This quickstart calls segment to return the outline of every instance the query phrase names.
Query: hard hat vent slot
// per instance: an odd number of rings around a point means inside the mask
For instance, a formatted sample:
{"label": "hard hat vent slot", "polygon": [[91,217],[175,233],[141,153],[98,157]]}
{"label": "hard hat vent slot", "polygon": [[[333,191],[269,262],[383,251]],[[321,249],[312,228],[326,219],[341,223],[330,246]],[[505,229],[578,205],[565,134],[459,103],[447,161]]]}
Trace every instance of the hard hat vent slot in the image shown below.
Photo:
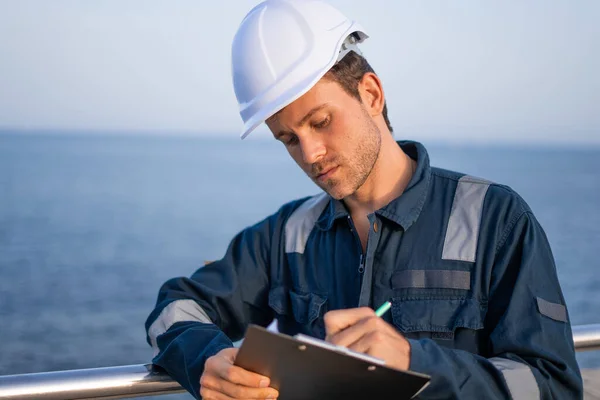
{"label": "hard hat vent slot", "polygon": [[354,32],[347,37],[342,44],[340,50],[337,60],[337,62],[341,61],[350,51],[353,51],[362,57],[362,53],[358,47],[357,44],[360,40],[357,32]]}

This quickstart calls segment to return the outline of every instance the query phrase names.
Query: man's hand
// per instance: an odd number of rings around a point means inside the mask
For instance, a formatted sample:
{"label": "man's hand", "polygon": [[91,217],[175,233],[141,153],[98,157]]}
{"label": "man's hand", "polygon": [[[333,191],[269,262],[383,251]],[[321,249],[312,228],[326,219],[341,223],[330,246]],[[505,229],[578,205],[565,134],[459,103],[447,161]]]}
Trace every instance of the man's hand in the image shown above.
{"label": "man's hand", "polygon": [[370,355],[384,360],[387,366],[403,370],[408,370],[410,363],[410,344],[395,328],[376,315],[373,309],[364,307],[360,308],[330,311],[324,315],[324,319],[326,331],[326,340],[334,344],[346,347],[352,350]]}
{"label": "man's hand", "polygon": [[276,399],[279,394],[277,390],[268,387],[270,383],[269,378],[246,370],[233,364],[238,348],[230,348],[222,350],[215,355],[207,359],[203,373],[200,379],[200,394],[204,400],[239,399]]}

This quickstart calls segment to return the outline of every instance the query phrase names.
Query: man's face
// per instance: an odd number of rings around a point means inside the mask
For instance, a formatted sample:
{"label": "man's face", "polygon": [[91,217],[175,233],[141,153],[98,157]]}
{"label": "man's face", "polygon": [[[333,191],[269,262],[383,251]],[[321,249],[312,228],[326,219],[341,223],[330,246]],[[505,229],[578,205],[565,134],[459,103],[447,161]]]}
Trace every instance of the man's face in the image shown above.
{"label": "man's face", "polygon": [[323,78],[313,88],[301,97],[267,120],[267,125],[276,139],[282,142],[294,160],[315,183],[334,198],[342,199],[356,192],[368,178],[378,157],[381,144],[381,133],[362,102],[345,92],[337,82]]}

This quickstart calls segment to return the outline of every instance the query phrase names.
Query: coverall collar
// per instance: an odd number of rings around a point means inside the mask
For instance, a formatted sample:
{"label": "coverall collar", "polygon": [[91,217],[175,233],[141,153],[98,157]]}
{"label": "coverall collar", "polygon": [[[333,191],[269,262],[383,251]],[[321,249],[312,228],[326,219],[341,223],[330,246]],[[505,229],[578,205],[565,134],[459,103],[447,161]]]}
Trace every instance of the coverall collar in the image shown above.
{"label": "coverall collar", "polygon": [[[406,231],[417,219],[422,209],[429,190],[431,175],[431,170],[428,153],[425,148],[421,143],[414,141],[397,141],[398,144],[407,155],[412,159],[417,161],[417,166],[415,172],[406,188],[402,194],[383,207],[376,211],[375,213],[399,225]],[[321,215],[317,222],[317,227],[322,230],[327,230],[331,229],[335,221],[343,217],[349,218],[349,214],[343,202],[330,197],[329,203]]]}

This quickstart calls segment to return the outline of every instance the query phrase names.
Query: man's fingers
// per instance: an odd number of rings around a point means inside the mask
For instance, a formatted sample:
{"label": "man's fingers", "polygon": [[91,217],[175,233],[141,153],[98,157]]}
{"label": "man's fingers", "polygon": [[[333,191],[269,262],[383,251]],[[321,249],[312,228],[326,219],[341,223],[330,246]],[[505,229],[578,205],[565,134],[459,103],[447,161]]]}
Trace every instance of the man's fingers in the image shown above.
{"label": "man's fingers", "polygon": [[234,360],[237,353],[237,349],[226,349],[221,351],[214,356],[208,358],[205,364],[205,369],[200,379],[200,384],[201,388],[200,393],[204,399],[274,399],[278,397],[278,391],[272,388],[269,388],[270,382],[269,378],[244,369],[240,367],[233,365]]}
{"label": "man's fingers", "polygon": [[204,400],[234,400],[234,399],[216,390],[208,388],[208,387],[201,386],[200,391],[201,398]]}
{"label": "man's fingers", "polygon": [[249,387],[260,388],[267,388],[270,384],[270,380],[269,378],[244,369],[240,367],[233,365],[233,359],[230,354],[237,354],[237,348],[235,353],[231,352],[229,348],[221,351],[216,355],[207,359],[205,366],[205,372],[208,372],[208,375],[214,375],[229,382]]}
{"label": "man's fingers", "polygon": [[383,330],[385,327],[380,326],[385,322],[376,316],[370,316],[362,319],[343,330],[338,332],[334,335],[328,336],[328,341],[339,346],[350,347],[364,336],[374,331]]}
{"label": "man's fingers", "polygon": [[370,354],[370,350],[374,347],[382,344],[391,339],[385,330],[372,330],[365,334],[349,345],[347,347],[352,350],[361,353]]}
{"label": "man's fingers", "polygon": [[249,387],[233,383],[215,376],[203,376],[200,381],[201,387],[201,394],[204,393],[209,396],[214,395],[215,392],[220,395],[225,399],[276,399],[279,394],[277,390],[272,388],[261,388]]}
{"label": "man's fingers", "polygon": [[267,388],[270,384],[270,380],[269,378],[244,369],[240,367],[231,365],[231,366],[219,370],[219,377],[227,381],[232,383],[249,387],[258,388]]}
{"label": "man's fingers", "polygon": [[324,320],[327,339],[339,332],[355,324],[362,319],[375,316],[375,312],[371,308],[365,307],[359,308],[328,311],[324,316]]}
{"label": "man's fingers", "polygon": [[221,350],[217,355],[222,356],[232,364],[233,364],[234,361],[240,348],[228,348]]}

